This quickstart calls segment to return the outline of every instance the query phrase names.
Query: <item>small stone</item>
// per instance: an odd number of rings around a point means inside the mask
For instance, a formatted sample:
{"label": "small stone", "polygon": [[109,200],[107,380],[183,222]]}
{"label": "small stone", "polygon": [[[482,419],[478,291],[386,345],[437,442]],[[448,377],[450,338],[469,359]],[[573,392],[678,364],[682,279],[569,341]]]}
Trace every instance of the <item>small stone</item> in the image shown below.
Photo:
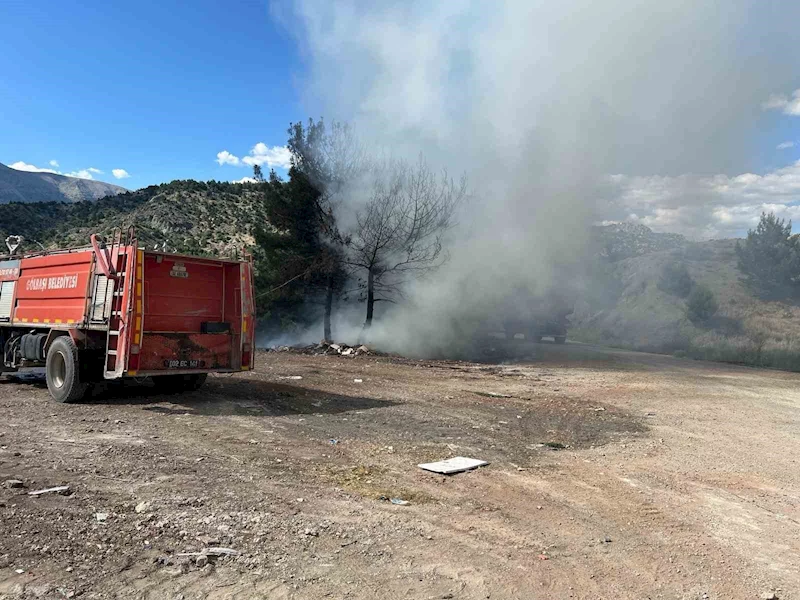
{"label": "small stone", "polygon": [[779,599],[778,595],[774,592],[765,592],[760,595],[762,600],[779,600]]}
{"label": "small stone", "polygon": [[315,530],[310,528],[306,528],[303,533],[307,536],[317,537],[319,535],[317,531]]}
{"label": "small stone", "polygon": [[135,507],[135,512],[140,514],[147,511],[150,507],[150,503],[145,501],[138,503]]}
{"label": "small stone", "polygon": [[207,563],[201,570],[201,574],[206,577],[211,575],[214,571],[214,565],[211,563]]}
{"label": "small stone", "polygon": [[607,536],[600,539],[600,543],[611,543],[612,541],[613,540],[609,537]]}
{"label": "small stone", "polygon": [[105,522],[108,518],[108,513],[103,513],[99,512],[94,514],[95,517],[98,522]]}
{"label": "small stone", "polygon": [[183,558],[179,560],[178,565],[180,572],[185,574],[189,572],[190,570],[190,560],[187,558]]}
{"label": "small stone", "polygon": [[16,488],[20,488],[24,487],[23,481],[16,479],[8,479],[4,481],[4,487],[11,489]]}
{"label": "small stone", "polygon": [[195,563],[198,568],[202,568],[206,566],[209,562],[208,556],[204,554],[200,554],[202,555],[197,556],[195,562]]}

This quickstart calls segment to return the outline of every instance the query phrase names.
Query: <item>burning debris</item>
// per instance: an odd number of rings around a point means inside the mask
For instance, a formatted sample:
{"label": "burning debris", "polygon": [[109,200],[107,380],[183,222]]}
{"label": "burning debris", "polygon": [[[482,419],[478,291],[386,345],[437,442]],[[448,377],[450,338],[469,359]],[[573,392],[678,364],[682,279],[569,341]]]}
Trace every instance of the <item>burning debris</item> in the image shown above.
{"label": "burning debris", "polygon": [[365,345],[353,346],[341,343],[323,342],[306,346],[287,346],[285,345],[268,348],[268,352],[288,352],[311,355],[337,355],[353,357],[364,355],[375,355],[379,354]]}

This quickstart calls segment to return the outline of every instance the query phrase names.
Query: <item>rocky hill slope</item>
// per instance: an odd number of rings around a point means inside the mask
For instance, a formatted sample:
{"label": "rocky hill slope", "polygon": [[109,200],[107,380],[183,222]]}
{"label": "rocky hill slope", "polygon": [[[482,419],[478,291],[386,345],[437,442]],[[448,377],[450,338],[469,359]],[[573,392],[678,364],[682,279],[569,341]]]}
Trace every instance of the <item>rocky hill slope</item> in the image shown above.
{"label": "rocky hill slope", "polygon": [[19,171],[0,164],[0,204],[15,202],[25,203],[42,202],[75,202],[96,200],[110,195],[114,195],[126,192],[126,188],[98,181],[70,177],[51,173]]}
{"label": "rocky hill slope", "polygon": [[89,236],[96,232],[107,234],[116,227],[136,226],[140,244],[152,247],[156,245],[174,251],[201,254],[230,254],[246,245],[253,244],[253,231],[257,225],[267,226],[264,195],[256,185],[217,182],[176,181],[104,198],[93,202],[28,204],[20,203],[0,205],[0,236],[3,240],[7,235],[24,235],[34,246],[37,242],[49,248],[81,246],[88,243]]}

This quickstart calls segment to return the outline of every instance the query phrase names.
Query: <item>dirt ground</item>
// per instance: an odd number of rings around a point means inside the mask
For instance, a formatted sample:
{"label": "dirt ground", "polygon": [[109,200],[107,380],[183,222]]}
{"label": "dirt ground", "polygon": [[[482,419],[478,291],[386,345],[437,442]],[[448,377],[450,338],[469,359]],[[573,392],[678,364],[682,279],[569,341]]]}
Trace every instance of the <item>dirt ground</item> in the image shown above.
{"label": "dirt ground", "polygon": [[[41,383],[1,382],[0,391],[0,598],[192,598],[723,599],[800,596],[800,375],[573,345],[539,344],[524,359],[498,364],[422,361],[370,356],[351,357],[261,353],[255,373],[213,377],[201,391],[183,396],[157,396],[144,384],[100,391],[89,401],[75,405],[53,403]],[[465,455],[490,461],[487,467],[448,477],[422,471],[418,462]],[[178,556],[217,546],[238,551],[232,556]],[[71,493],[30,496],[28,491],[69,484]]]}

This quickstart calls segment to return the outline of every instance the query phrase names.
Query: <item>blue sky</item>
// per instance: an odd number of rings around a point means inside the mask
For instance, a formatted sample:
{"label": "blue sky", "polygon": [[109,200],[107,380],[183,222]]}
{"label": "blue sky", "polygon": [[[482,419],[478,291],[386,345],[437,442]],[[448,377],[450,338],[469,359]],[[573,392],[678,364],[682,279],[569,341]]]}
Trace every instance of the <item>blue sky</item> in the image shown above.
{"label": "blue sky", "polygon": [[[306,117],[300,108],[296,82],[302,67],[291,34],[271,18],[267,0],[237,0],[224,3],[200,0],[190,3],[151,0],[90,2],[6,0],[0,4],[0,54],[4,58],[0,83],[0,162],[9,165],[17,161],[70,174],[91,168],[103,171],[92,176],[133,189],[179,178],[231,180],[251,174],[251,166],[219,166],[214,158],[222,149],[242,157],[259,141],[273,147],[285,144],[288,122]],[[131,177],[117,180],[111,170],[124,169]],[[55,159],[59,167],[48,166]]]}

